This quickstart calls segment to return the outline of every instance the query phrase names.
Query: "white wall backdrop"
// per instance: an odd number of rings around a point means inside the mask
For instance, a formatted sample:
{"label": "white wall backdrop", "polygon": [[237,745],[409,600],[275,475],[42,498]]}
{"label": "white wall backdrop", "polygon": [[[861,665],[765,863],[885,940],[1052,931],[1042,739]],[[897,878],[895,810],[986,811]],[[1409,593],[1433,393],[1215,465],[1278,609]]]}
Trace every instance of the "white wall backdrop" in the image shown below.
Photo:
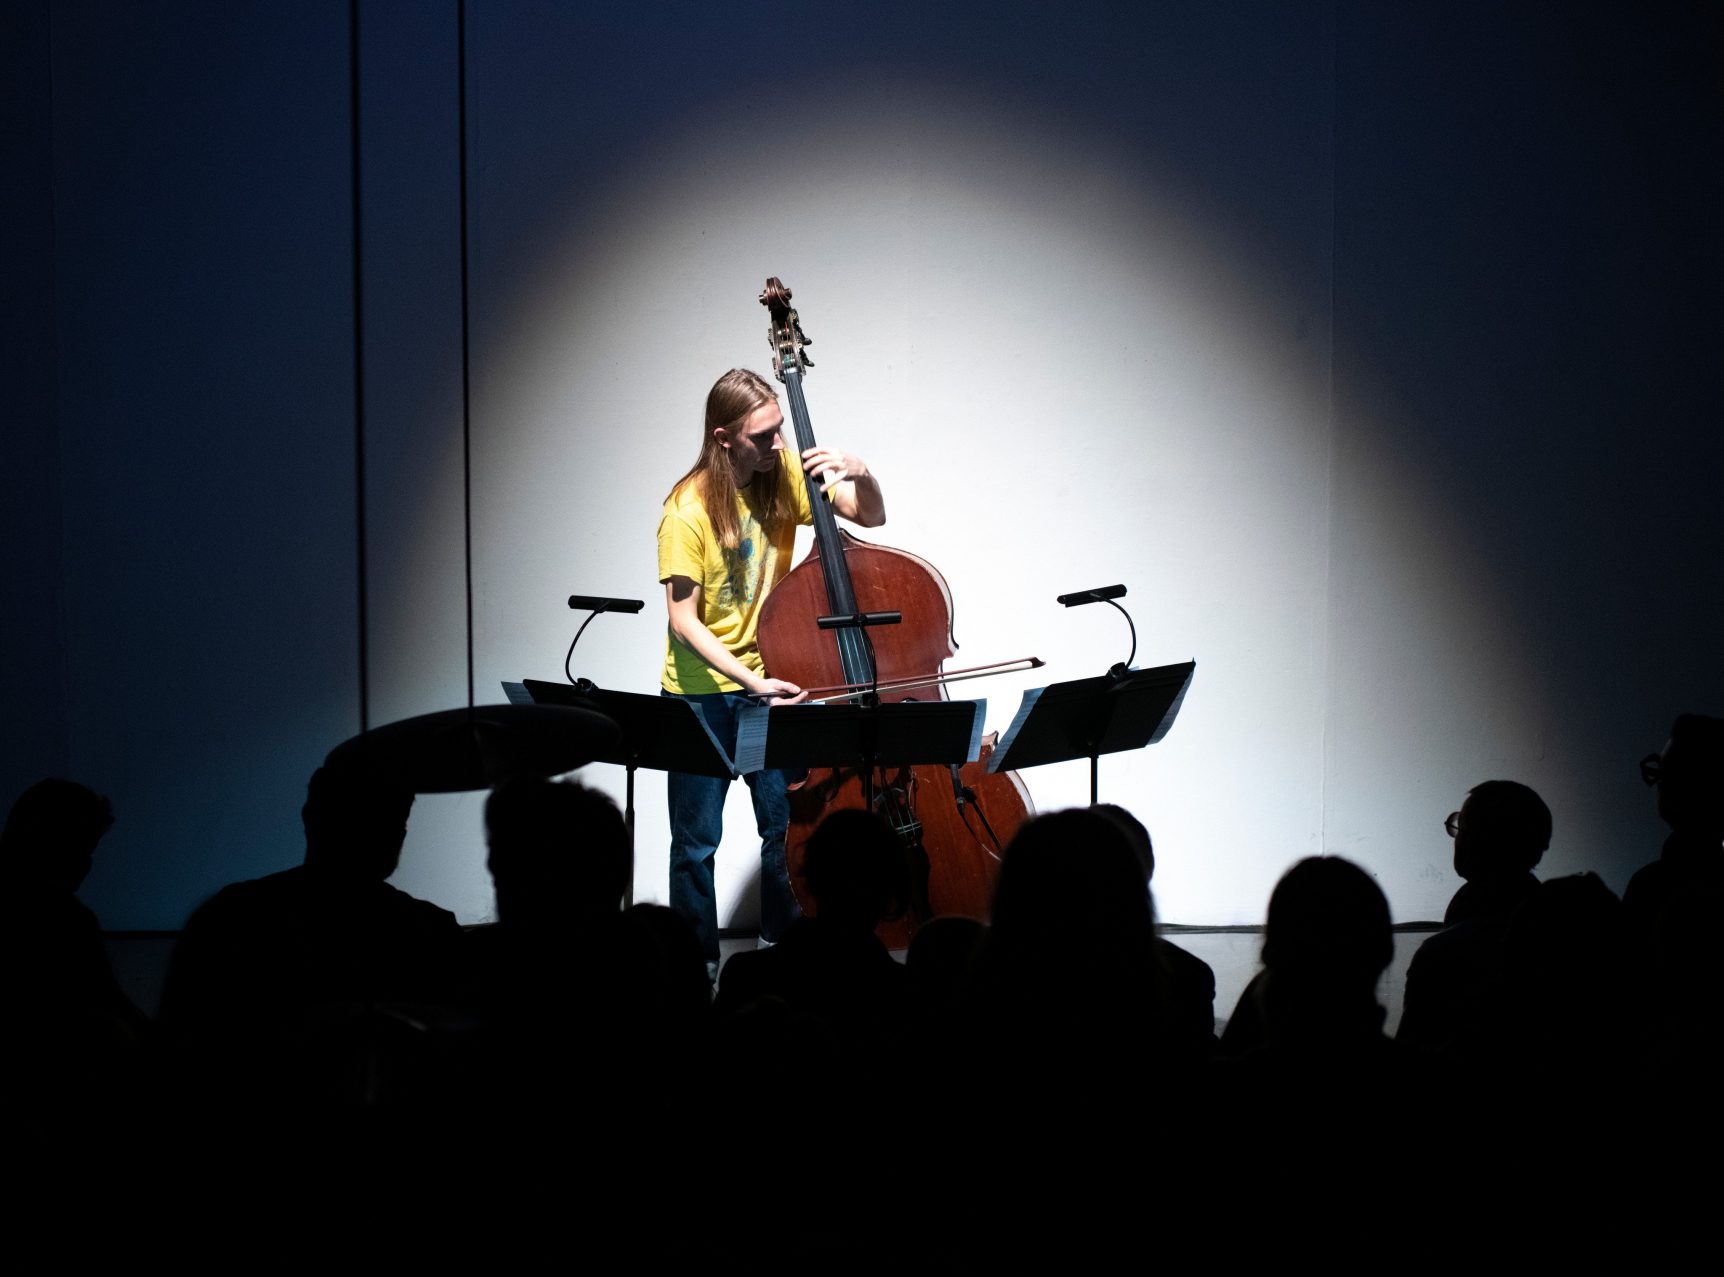
{"label": "white wall backdrop", "polygon": [[[815,343],[808,395],[819,434],[866,456],[887,490],[890,520],[877,539],[922,553],[948,576],[967,660],[1040,654],[1056,679],[1095,674],[1126,655],[1126,628],[1113,611],[1066,612],[1054,594],[1124,580],[1141,627],[1140,664],[1197,658],[1201,669],[1178,729],[1155,751],[1107,760],[1107,793],[1151,815],[1162,851],[1162,908],[1172,917],[1238,922],[1253,917],[1284,858],[1319,848],[1325,623],[1320,592],[1327,541],[1328,149],[1322,58],[1290,75],[1292,115],[1275,123],[1308,152],[1297,184],[1252,190],[1253,198],[1298,203],[1285,218],[1304,233],[1262,277],[1243,268],[1256,248],[1183,175],[1158,173],[1137,144],[1084,112],[1002,100],[991,86],[880,65],[779,76],[770,94],[725,81],[660,121],[614,162],[587,170],[590,85],[560,71],[586,32],[546,13],[546,21],[476,42],[481,139],[509,125],[526,155],[481,167],[476,472],[480,684],[527,675],[555,678],[575,620],[561,604],[570,591],[645,596],[651,607],[638,618],[603,618],[582,641],[577,670],[610,687],[651,690],[662,658],[663,614],[653,538],[664,493],[696,455],[705,388],[729,366],[767,367],[764,311],[755,300],[768,273],[788,281]],[[721,858],[721,915],[746,925],[754,913],[755,840],[745,787],[735,786]],[[638,790],[639,896],[665,896],[663,776],[643,775]],[[1026,777],[1040,808],[1087,802],[1087,769],[1079,763]],[[1003,729],[1031,677],[976,685]],[[588,779],[622,796],[622,775],[594,767]],[[1230,79],[1253,76],[1255,51],[1224,67]],[[413,863],[450,863],[453,845]],[[1302,33],[1321,55],[1320,22]],[[568,187],[541,175],[580,170]]]}
{"label": "white wall backdrop", "polygon": [[[500,700],[499,680],[560,677],[572,591],[645,597],[645,613],[596,621],[577,650],[575,671],[616,689],[653,691],[664,637],[653,537],[665,491],[695,456],[704,391],[729,366],[767,367],[763,279],[785,279],[815,342],[807,395],[820,436],[865,456],[885,486],[890,522],[873,537],[923,554],[948,577],[965,661],[1038,654],[1048,681],[1094,674],[1125,655],[1125,626],[1110,608],[1060,609],[1054,594],[1121,580],[1139,628],[1138,664],[1198,661],[1180,721],[1159,747],[1102,761],[1104,795],[1136,809],[1156,835],[1160,913],[1176,923],[1256,923],[1276,876],[1302,854],[1343,853],[1378,876],[1398,920],[1437,917],[1455,885],[1440,821],[1473,782],[1500,775],[1534,784],[1557,813],[1552,871],[1598,870],[1618,889],[1660,836],[1632,767],[1681,709],[1720,709],[1715,346],[1718,251],[1703,224],[1718,92],[1672,25],[1464,7],[1169,5],[1051,19],[1035,5],[823,16],[763,3],[716,15],[651,8],[614,20],[563,4],[471,4],[467,31],[474,642],[479,700]],[[215,4],[123,19],[94,1],[50,5],[54,184],[58,486],[29,508],[65,525],[66,756],[121,814],[86,894],[109,927],[174,926],[209,889],[295,861],[298,799],[310,766],[357,723],[344,4],[239,14]],[[376,723],[465,701],[455,11],[399,0],[362,5],[370,712]],[[420,799],[397,883],[478,921],[491,911],[476,796]],[[721,915],[738,927],[754,918],[752,817],[737,785],[721,854]],[[641,776],[637,896],[664,897],[663,778]],[[1024,777],[1043,810],[1086,800],[1081,762]],[[1003,729],[1031,677],[975,684]],[[13,792],[38,773],[22,746],[7,754]],[[593,766],[582,778],[622,796],[621,771]]]}

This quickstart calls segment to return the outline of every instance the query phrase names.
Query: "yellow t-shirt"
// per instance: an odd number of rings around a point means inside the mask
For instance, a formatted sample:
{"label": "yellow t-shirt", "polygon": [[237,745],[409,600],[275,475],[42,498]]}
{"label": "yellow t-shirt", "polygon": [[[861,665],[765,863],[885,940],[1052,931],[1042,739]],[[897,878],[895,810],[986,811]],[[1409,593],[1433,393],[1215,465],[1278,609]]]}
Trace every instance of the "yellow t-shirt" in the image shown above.
{"label": "yellow t-shirt", "polygon": [[[737,551],[725,552],[717,539],[694,484],[686,484],[666,501],[658,531],[658,570],[661,584],[674,576],[685,576],[701,585],[701,620],[739,661],[752,671],[764,671],[756,642],[757,615],[771,588],[788,572],[794,547],[795,525],[787,522],[767,535],[740,493],[736,497],[740,527]],[[667,651],[661,683],[665,690],[687,695],[742,690],[737,683],[711,669],[700,656],[675,639],[667,627]],[[794,453],[787,450],[780,458],[778,484],[790,488],[798,525],[813,522],[805,480]]]}

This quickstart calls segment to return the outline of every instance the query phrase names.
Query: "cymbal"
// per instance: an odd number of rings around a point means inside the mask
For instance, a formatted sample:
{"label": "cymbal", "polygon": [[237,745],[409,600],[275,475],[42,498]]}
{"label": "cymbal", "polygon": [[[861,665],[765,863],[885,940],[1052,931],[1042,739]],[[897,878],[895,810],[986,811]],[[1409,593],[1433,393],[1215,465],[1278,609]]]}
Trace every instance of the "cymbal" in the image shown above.
{"label": "cymbal", "polygon": [[616,722],[589,703],[585,705],[500,704],[438,711],[386,724],[350,738],[330,751],[325,765],[366,767],[416,793],[441,793],[487,789],[510,778],[556,776],[584,765],[612,746],[620,733]]}

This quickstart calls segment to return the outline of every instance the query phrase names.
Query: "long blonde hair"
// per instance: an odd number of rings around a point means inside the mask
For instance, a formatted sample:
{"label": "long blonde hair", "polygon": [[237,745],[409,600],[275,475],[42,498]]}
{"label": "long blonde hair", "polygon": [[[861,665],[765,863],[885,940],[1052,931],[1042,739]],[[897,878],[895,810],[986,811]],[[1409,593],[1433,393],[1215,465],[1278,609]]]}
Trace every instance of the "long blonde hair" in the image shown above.
{"label": "long blonde hair", "polygon": [[[710,390],[706,404],[702,448],[696,463],[672,487],[670,498],[692,483],[722,548],[733,553],[738,549],[741,531],[735,502],[738,490],[727,450],[718,442],[715,430],[732,431],[755,410],[778,399],[770,381],[751,371],[734,368],[720,377]],[[765,530],[774,530],[785,519],[795,520],[794,504],[779,483],[783,457],[778,456],[772,469],[755,475],[741,495]]]}

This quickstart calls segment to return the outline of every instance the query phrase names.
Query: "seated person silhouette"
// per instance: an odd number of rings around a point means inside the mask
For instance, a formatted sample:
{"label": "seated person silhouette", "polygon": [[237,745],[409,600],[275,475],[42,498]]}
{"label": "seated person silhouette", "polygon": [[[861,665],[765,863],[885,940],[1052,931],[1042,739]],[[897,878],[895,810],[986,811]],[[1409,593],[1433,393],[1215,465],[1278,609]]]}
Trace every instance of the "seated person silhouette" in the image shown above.
{"label": "seated person silhouette", "polygon": [[1625,954],[1622,903],[1594,873],[1584,873],[1543,882],[1510,918],[1501,959],[1501,994],[1494,1051],[1512,1076],[1540,1077],[1547,1094],[1583,1099],[1603,1094],[1632,1072],[1631,1021],[1628,1011],[1630,965]]}
{"label": "seated person silhouette", "polygon": [[1658,920],[1669,904],[1689,889],[1715,890],[1724,859],[1724,719],[1684,713],[1675,722],[1663,751],[1641,760],[1642,779],[1655,788],[1658,815],[1670,829],[1659,859],[1639,869],[1630,881],[1623,898],[1628,922],[1638,941],[1644,942],[1658,926]]}
{"label": "seated person silhouette", "polygon": [[11,1014],[16,1037],[14,1060],[40,1072],[37,1080],[75,1089],[94,1083],[127,1056],[146,1020],[116,983],[97,916],[75,895],[91,869],[96,846],[114,822],[110,801],[78,783],[48,778],[31,786],[15,801],[0,832],[0,872],[5,905],[4,960],[13,997]]}
{"label": "seated person silhouette", "polygon": [[[488,1017],[518,1019],[518,1027],[543,1017],[563,1018],[578,994],[583,1014],[596,1014],[598,1000],[628,1000],[618,981],[634,978],[633,967],[618,956],[622,903],[632,866],[628,830],[616,805],[607,795],[574,782],[520,779],[500,783],[486,801],[487,866],[495,883],[497,923],[473,932]],[[584,967],[577,981],[576,962]]]}
{"label": "seated person silhouette", "polygon": [[306,850],[302,866],[226,887],[193,913],[172,956],[163,991],[162,1023],[189,1034],[298,1040],[332,1017],[338,1020],[377,1003],[450,1003],[458,990],[462,954],[460,929],[453,914],[387,884],[400,856],[413,795],[372,775],[325,765],[312,775],[302,811]]}
{"label": "seated person silhouette", "polygon": [[1453,868],[1464,881],[1446,910],[1443,930],[1427,938],[1415,954],[1408,970],[1402,1021],[1396,1039],[1421,1049],[1469,1052],[1485,1048],[1479,1037],[1495,1014],[1489,1005],[1500,983],[1504,944],[1512,915],[1536,894],[1539,884],[1532,872],[1551,843],[1552,821],[1548,807],[1531,788],[1513,781],[1493,780],[1476,785],[1444,824],[1453,839]]}
{"label": "seated person silhouette", "polygon": [[1377,984],[1395,951],[1388,901],[1366,871],[1341,857],[1308,857],[1283,874],[1269,900],[1269,919],[1264,928],[1264,969],[1240,997],[1241,1008],[1252,1001],[1245,1015],[1234,1011],[1234,1022],[1256,1022],[1252,1055],[1278,1075],[1325,1075],[1337,1080],[1352,1074],[1374,1075],[1385,1063],[1391,1043],[1383,1034],[1383,1007],[1377,1003]]}
{"label": "seated person silhouette", "polygon": [[1355,864],[1337,857],[1312,857],[1300,861],[1282,876],[1270,898],[1263,950],[1264,967],[1243,991],[1221,1041],[1222,1053],[1280,1074],[1314,1075],[1333,1068],[1337,1077],[1355,1072],[1374,1073],[1384,1065],[1389,1044],[1381,1029],[1386,1014],[1376,998],[1376,985],[1394,952],[1388,903],[1373,879]]}
{"label": "seated person silhouette", "polygon": [[[925,1127],[956,1137],[940,1163],[946,1193],[959,1184],[983,1184],[992,1229],[1046,1221],[1061,1227],[1087,1215],[1101,1167],[1112,1181],[1119,1163],[1102,1150],[1185,1146],[1184,1116],[1203,1104],[1191,1088],[1197,1072],[1170,1047],[1165,981],[1144,865],[1117,823],[1087,807],[1042,814],[1022,824],[1004,851],[991,904],[990,923],[942,1050],[911,1099],[922,1106]],[[1133,1162],[1133,1189],[1162,1200],[1158,1159],[1144,1155]],[[1027,1187],[1026,1199],[1000,1209],[1001,1194]],[[1083,1195],[1084,1209],[1062,1200],[1068,1188]]]}
{"label": "seated person silhouette", "polygon": [[988,932],[985,924],[973,918],[951,914],[931,919],[919,925],[904,958],[912,1016],[918,1032],[947,1038],[973,973],[973,967]]}
{"label": "seated person silhouette", "polygon": [[639,1107],[652,1101],[679,1037],[690,1032],[689,964],[692,960],[699,1011],[708,1003],[703,963],[691,931],[667,910],[622,912],[632,866],[629,832],[611,797],[577,782],[524,778],[498,784],[485,803],[487,862],[495,886],[497,922],[471,932],[484,1026],[483,1090],[494,1115],[526,1129],[586,1111],[584,1138],[613,1140],[625,1124],[642,1119]]}
{"label": "seated person silhouette", "polygon": [[[899,1054],[909,1016],[907,975],[875,933],[885,917],[901,914],[910,891],[906,856],[897,838],[881,819],[862,809],[830,812],[807,841],[802,870],[811,911],[790,924],[772,948],[735,954],[725,963],[713,1008],[713,1031],[702,1079],[719,1095],[746,1095],[766,1084],[775,1101],[788,1101],[806,1141],[797,1147],[798,1174],[820,1186],[826,1202],[859,1202],[872,1184],[885,1182],[870,1151],[880,1132],[903,1118]],[[725,1105],[709,1136],[719,1148],[759,1137],[758,1107]]]}
{"label": "seated person silhouette", "polygon": [[[1160,934],[1156,944],[1166,979],[1170,1036],[1177,1049],[1196,1059],[1206,1058],[1215,1048],[1214,1015],[1215,975],[1208,964]],[[1091,810],[1115,823],[1126,836],[1143,867],[1145,884],[1152,887],[1155,868],[1153,845],[1147,829],[1129,811],[1115,804],[1098,804]]]}
{"label": "seated person silhouette", "polygon": [[575,782],[519,778],[499,785],[486,801],[487,865],[497,891],[497,914],[501,923],[527,931],[566,932],[567,928],[609,924],[619,914],[632,866],[627,828],[614,801],[605,794]]}
{"label": "seated person silhouette", "polygon": [[[1384,1177],[1391,1134],[1416,1120],[1446,1130],[1449,1098],[1413,1055],[1385,1035],[1377,987],[1394,951],[1388,900],[1371,876],[1357,865],[1331,856],[1298,861],[1277,883],[1268,906],[1262,970],[1228,1025],[1255,1024],[1257,1044],[1245,1054],[1217,1062],[1205,1117],[1206,1137],[1228,1153],[1213,1164],[1218,1176],[1244,1152],[1261,1188],[1246,1213],[1278,1240],[1297,1235],[1313,1218],[1365,1217],[1392,1207],[1381,1195],[1392,1184],[1392,1203],[1423,1200],[1425,1170],[1414,1157],[1411,1172]],[[1228,1206],[1225,1218],[1242,1218],[1237,1201]]]}
{"label": "seated person silhouette", "polygon": [[846,1032],[865,1034],[897,1023],[906,1010],[905,972],[874,933],[881,920],[902,913],[909,889],[906,857],[897,839],[881,820],[866,811],[851,808],[830,813],[807,842],[802,873],[813,907],[810,915],[794,922],[772,948],[734,955],[725,966],[714,1010],[724,1016],[763,996],[777,998]]}
{"label": "seated person silhouette", "polygon": [[1724,974],[1724,953],[1713,938],[1714,922],[1724,904],[1724,719],[1686,713],[1675,720],[1663,751],[1641,761],[1642,778],[1656,789],[1657,813],[1670,830],[1659,859],[1635,872],[1623,897],[1623,912],[1643,1016],[1644,1068],[1653,1075],[1705,1086],[1723,1043],[1712,1012]]}
{"label": "seated person silhouette", "polygon": [[1061,1080],[1054,1092],[1068,1098],[1079,1081],[1099,1103],[1136,1084],[1168,1061],[1165,976],[1155,933],[1153,903],[1143,881],[1143,865],[1118,824],[1087,808],[1039,815],[1022,826],[1005,851],[993,897],[990,928],[980,951],[964,1015],[973,1027],[971,1044],[986,1056],[1013,1059],[1015,1071]]}

